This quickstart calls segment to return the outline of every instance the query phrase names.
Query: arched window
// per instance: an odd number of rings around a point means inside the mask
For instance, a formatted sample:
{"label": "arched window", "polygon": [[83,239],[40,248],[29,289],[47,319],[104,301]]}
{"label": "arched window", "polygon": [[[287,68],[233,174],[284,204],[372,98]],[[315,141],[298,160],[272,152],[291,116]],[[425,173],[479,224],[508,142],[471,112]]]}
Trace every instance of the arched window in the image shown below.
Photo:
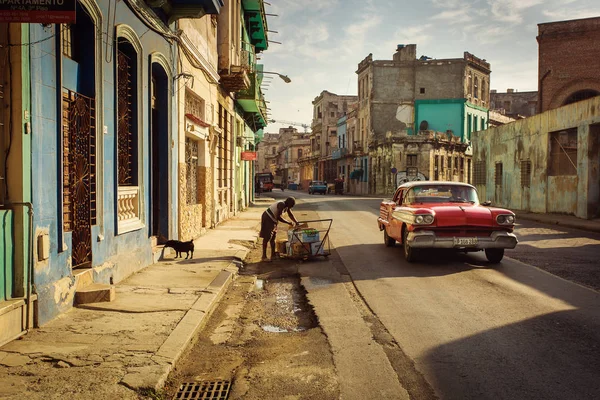
{"label": "arched window", "polygon": [[119,38],[117,46],[117,55],[116,59],[117,63],[117,107],[118,153],[118,182],[119,186],[136,186],[138,183],[138,159],[137,155],[138,141],[138,76],[137,72],[138,68],[138,58],[137,53],[134,47],[129,41],[124,38]]}
{"label": "arched window", "polygon": [[567,98],[563,104],[564,105],[565,105],[585,100],[600,95],[600,92],[591,89],[587,89],[585,90],[581,90],[576,92],[572,94]]}
{"label": "arched window", "polygon": [[298,153],[298,158],[302,158],[302,149],[298,149],[297,155]]}
{"label": "arched window", "polygon": [[475,77],[474,80],[474,95],[473,93],[474,98],[478,98],[479,96],[478,77]]}

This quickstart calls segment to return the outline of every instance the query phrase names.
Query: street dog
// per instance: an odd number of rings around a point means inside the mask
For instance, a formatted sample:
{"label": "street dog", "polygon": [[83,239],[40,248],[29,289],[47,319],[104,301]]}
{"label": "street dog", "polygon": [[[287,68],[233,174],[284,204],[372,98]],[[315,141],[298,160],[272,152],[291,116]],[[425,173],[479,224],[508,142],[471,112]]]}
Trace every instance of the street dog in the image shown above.
{"label": "street dog", "polygon": [[[176,240],[168,240],[165,244],[165,248],[169,247],[175,250],[176,254],[175,258],[182,257],[181,253],[186,252],[186,258],[184,259],[192,258],[194,250],[194,244],[192,239],[188,242],[184,242]],[[189,255],[191,251],[191,256]]]}

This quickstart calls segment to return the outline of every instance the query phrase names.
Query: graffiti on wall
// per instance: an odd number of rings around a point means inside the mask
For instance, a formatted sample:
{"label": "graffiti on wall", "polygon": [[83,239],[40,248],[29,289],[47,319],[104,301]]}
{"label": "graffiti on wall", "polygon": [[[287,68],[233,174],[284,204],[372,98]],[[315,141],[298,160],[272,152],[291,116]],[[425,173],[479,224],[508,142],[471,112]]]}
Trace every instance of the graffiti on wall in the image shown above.
{"label": "graffiti on wall", "polygon": [[406,171],[400,171],[396,173],[396,185],[398,186],[404,183],[412,181],[426,181],[429,179],[425,175],[418,171],[418,169],[413,167],[408,167]]}

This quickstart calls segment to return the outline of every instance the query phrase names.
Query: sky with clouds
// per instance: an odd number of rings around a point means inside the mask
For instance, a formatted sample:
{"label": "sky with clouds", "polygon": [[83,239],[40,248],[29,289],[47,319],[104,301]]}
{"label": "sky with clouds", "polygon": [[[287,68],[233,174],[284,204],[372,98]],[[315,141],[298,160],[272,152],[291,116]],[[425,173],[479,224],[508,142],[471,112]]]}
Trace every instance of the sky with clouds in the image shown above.
{"label": "sky with clouds", "polygon": [[[291,77],[291,83],[286,83],[275,75],[267,75],[263,86],[270,118],[281,121],[290,121],[310,125],[312,118],[312,101],[324,90],[339,94],[357,95],[357,64],[371,52],[374,60],[391,60],[397,44],[417,44],[417,57],[424,55],[434,58],[461,58],[465,50],[491,63],[491,88],[503,93],[508,87],[520,91],[537,90],[537,65],[538,49],[536,39],[538,23],[600,16],[600,1],[596,0],[265,0],[266,13],[278,16],[267,16],[269,31],[269,40],[282,43],[270,43],[268,50],[262,53],[260,61],[266,70],[283,74]],[[270,123],[264,131],[274,133],[288,124]]]}

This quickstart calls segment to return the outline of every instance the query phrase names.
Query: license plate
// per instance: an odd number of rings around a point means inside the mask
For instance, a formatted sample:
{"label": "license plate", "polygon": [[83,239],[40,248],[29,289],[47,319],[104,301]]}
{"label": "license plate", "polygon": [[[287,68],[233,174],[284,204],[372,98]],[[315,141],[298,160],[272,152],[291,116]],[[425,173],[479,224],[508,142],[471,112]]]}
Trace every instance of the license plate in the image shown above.
{"label": "license plate", "polygon": [[478,239],[476,238],[454,238],[454,245],[457,246],[470,246],[477,245],[478,243]]}

